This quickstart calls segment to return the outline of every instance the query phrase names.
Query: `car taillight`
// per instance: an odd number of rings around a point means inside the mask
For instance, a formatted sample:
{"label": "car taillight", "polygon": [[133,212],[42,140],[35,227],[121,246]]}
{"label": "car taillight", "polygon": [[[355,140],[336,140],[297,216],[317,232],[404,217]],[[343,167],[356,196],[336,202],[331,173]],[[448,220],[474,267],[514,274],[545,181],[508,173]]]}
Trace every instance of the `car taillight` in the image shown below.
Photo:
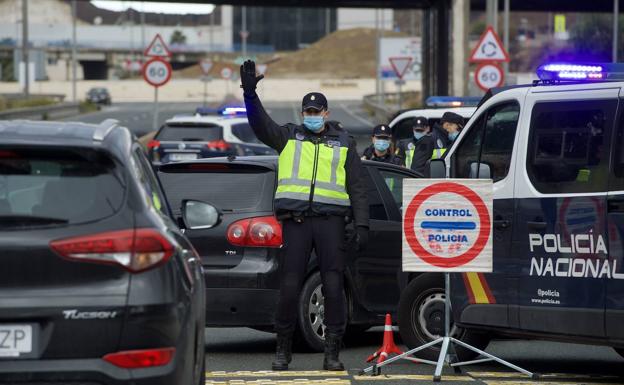
{"label": "car taillight", "polygon": [[231,145],[223,140],[216,140],[218,141],[213,141],[206,143],[206,147],[207,147],[212,150],[219,150],[223,151],[228,150],[231,146]]}
{"label": "car taillight", "polygon": [[148,149],[155,149],[159,147],[160,147],[160,141],[156,140],[152,139],[154,140],[150,140],[147,145]]}
{"label": "car taillight", "polygon": [[231,224],[227,230],[227,238],[230,243],[237,246],[254,247],[280,247],[282,244],[282,229],[281,225],[274,216],[267,216],[263,217],[257,217],[240,220]]}
{"label": "car taillight", "polygon": [[171,242],[159,232],[153,229],[130,229],[62,239],[50,242],[50,247],[64,258],[76,261],[119,265],[131,272],[136,273],[147,270],[167,261],[175,251]]}
{"label": "car taillight", "polygon": [[162,348],[158,349],[138,350],[120,352],[108,354],[103,357],[103,360],[108,362],[118,367],[130,369],[154,367],[167,365],[172,359],[175,353],[175,348]]}

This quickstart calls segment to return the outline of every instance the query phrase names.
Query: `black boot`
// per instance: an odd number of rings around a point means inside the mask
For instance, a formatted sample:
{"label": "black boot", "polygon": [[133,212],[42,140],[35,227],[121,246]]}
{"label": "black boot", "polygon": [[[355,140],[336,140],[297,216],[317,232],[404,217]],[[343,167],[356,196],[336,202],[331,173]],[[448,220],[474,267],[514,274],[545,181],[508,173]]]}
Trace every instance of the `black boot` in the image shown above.
{"label": "black boot", "polygon": [[340,362],[339,357],[339,353],[342,339],[340,335],[333,334],[327,333],[325,337],[324,352],[324,356],[323,369],[331,371],[344,371],[344,365]]}
{"label": "black boot", "polygon": [[275,359],[272,365],[272,370],[277,371],[283,371],[288,370],[288,365],[292,359],[292,333],[277,333],[277,342]]}

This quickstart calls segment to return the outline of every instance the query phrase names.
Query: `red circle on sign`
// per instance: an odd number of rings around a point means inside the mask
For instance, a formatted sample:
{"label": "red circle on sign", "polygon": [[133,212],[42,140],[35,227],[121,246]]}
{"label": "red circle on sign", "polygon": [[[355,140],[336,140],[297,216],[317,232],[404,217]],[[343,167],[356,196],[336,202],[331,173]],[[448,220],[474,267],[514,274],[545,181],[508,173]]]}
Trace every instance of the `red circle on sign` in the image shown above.
{"label": "red circle on sign", "polygon": [[487,92],[491,88],[484,85],[480,82],[479,75],[481,71],[487,67],[491,67],[495,68],[498,72],[498,76],[499,80],[497,84],[496,84],[491,87],[501,87],[504,83],[504,72],[498,64],[494,63],[481,63],[476,69],[474,73],[474,79],[478,87]]}
{"label": "red circle on sign", "polygon": [[[405,237],[407,242],[414,253],[425,262],[431,265],[443,268],[452,268],[464,265],[476,258],[486,245],[490,235],[490,217],[486,206],[482,199],[473,191],[467,187],[453,182],[442,182],[427,187],[420,191],[412,200],[408,206],[405,213],[405,219],[403,224]],[[453,258],[446,258],[435,255],[426,250],[419,242],[414,231],[414,222],[416,214],[418,210],[424,201],[435,195],[444,192],[451,192],[462,196],[472,203],[476,209],[480,219],[480,228],[478,237],[473,246],[463,254]]]}
{"label": "red circle on sign", "polygon": [[[146,82],[155,87],[159,87],[167,83],[170,79],[172,75],[172,68],[169,62],[165,61],[158,57],[157,57],[150,60],[144,64],[143,69],[143,77]],[[166,77],[160,82],[155,82],[147,76],[147,71],[151,64],[156,63],[154,62],[158,62],[165,65],[167,69]]]}

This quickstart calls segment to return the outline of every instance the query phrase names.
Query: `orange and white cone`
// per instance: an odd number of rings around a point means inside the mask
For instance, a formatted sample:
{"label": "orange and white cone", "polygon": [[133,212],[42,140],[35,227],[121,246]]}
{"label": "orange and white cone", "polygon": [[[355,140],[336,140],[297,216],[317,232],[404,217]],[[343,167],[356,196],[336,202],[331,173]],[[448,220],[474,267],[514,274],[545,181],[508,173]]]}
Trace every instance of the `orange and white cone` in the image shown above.
{"label": "orange and white cone", "polygon": [[367,362],[370,362],[377,358],[377,362],[378,364],[386,360],[391,353],[398,354],[404,353],[395,344],[393,336],[392,323],[390,314],[386,314],[385,321],[383,341],[382,347],[373,354],[367,358]]}

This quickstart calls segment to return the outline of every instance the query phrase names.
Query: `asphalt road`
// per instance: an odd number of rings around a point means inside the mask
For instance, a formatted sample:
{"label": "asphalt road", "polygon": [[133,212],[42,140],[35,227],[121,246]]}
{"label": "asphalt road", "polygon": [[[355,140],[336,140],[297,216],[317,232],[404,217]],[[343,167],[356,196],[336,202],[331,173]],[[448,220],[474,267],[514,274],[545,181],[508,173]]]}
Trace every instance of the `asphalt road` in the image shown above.
{"label": "asphalt road", "polygon": [[[295,353],[290,372],[282,373],[269,373],[275,342],[274,335],[245,328],[206,329],[206,357],[207,384],[232,385],[266,385],[277,384],[282,385],[331,384],[335,385],[356,384],[431,384],[432,366],[405,361],[400,361],[383,369],[381,377],[358,377],[359,370],[368,366],[364,360],[380,346],[383,338],[381,331],[369,331],[347,339],[341,357],[349,371],[330,373],[321,371],[323,354],[301,352]],[[624,384],[624,360],[610,348],[535,341],[495,341],[485,350],[528,370],[548,374],[538,383],[543,384]],[[153,129],[153,106],[149,103],[129,103],[113,105],[97,112],[69,119],[92,123],[97,123],[108,118],[116,118],[139,136]],[[485,384],[489,385],[529,383],[527,378],[495,363],[483,363],[467,367],[462,373],[457,374],[450,368],[445,368],[443,381],[455,384]],[[360,150],[368,143],[372,125],[366,118],[357,101],[330,102],[331,118],[342,122],[349,132],[357,136]],[[267,103],[266,108],[277,123],[300,122],[299,107],[297,103]],[[176,114],[193,112],[195,105],[187,103],[170,103],[161,105],[158,125],[162,124],[166,119]]]}

